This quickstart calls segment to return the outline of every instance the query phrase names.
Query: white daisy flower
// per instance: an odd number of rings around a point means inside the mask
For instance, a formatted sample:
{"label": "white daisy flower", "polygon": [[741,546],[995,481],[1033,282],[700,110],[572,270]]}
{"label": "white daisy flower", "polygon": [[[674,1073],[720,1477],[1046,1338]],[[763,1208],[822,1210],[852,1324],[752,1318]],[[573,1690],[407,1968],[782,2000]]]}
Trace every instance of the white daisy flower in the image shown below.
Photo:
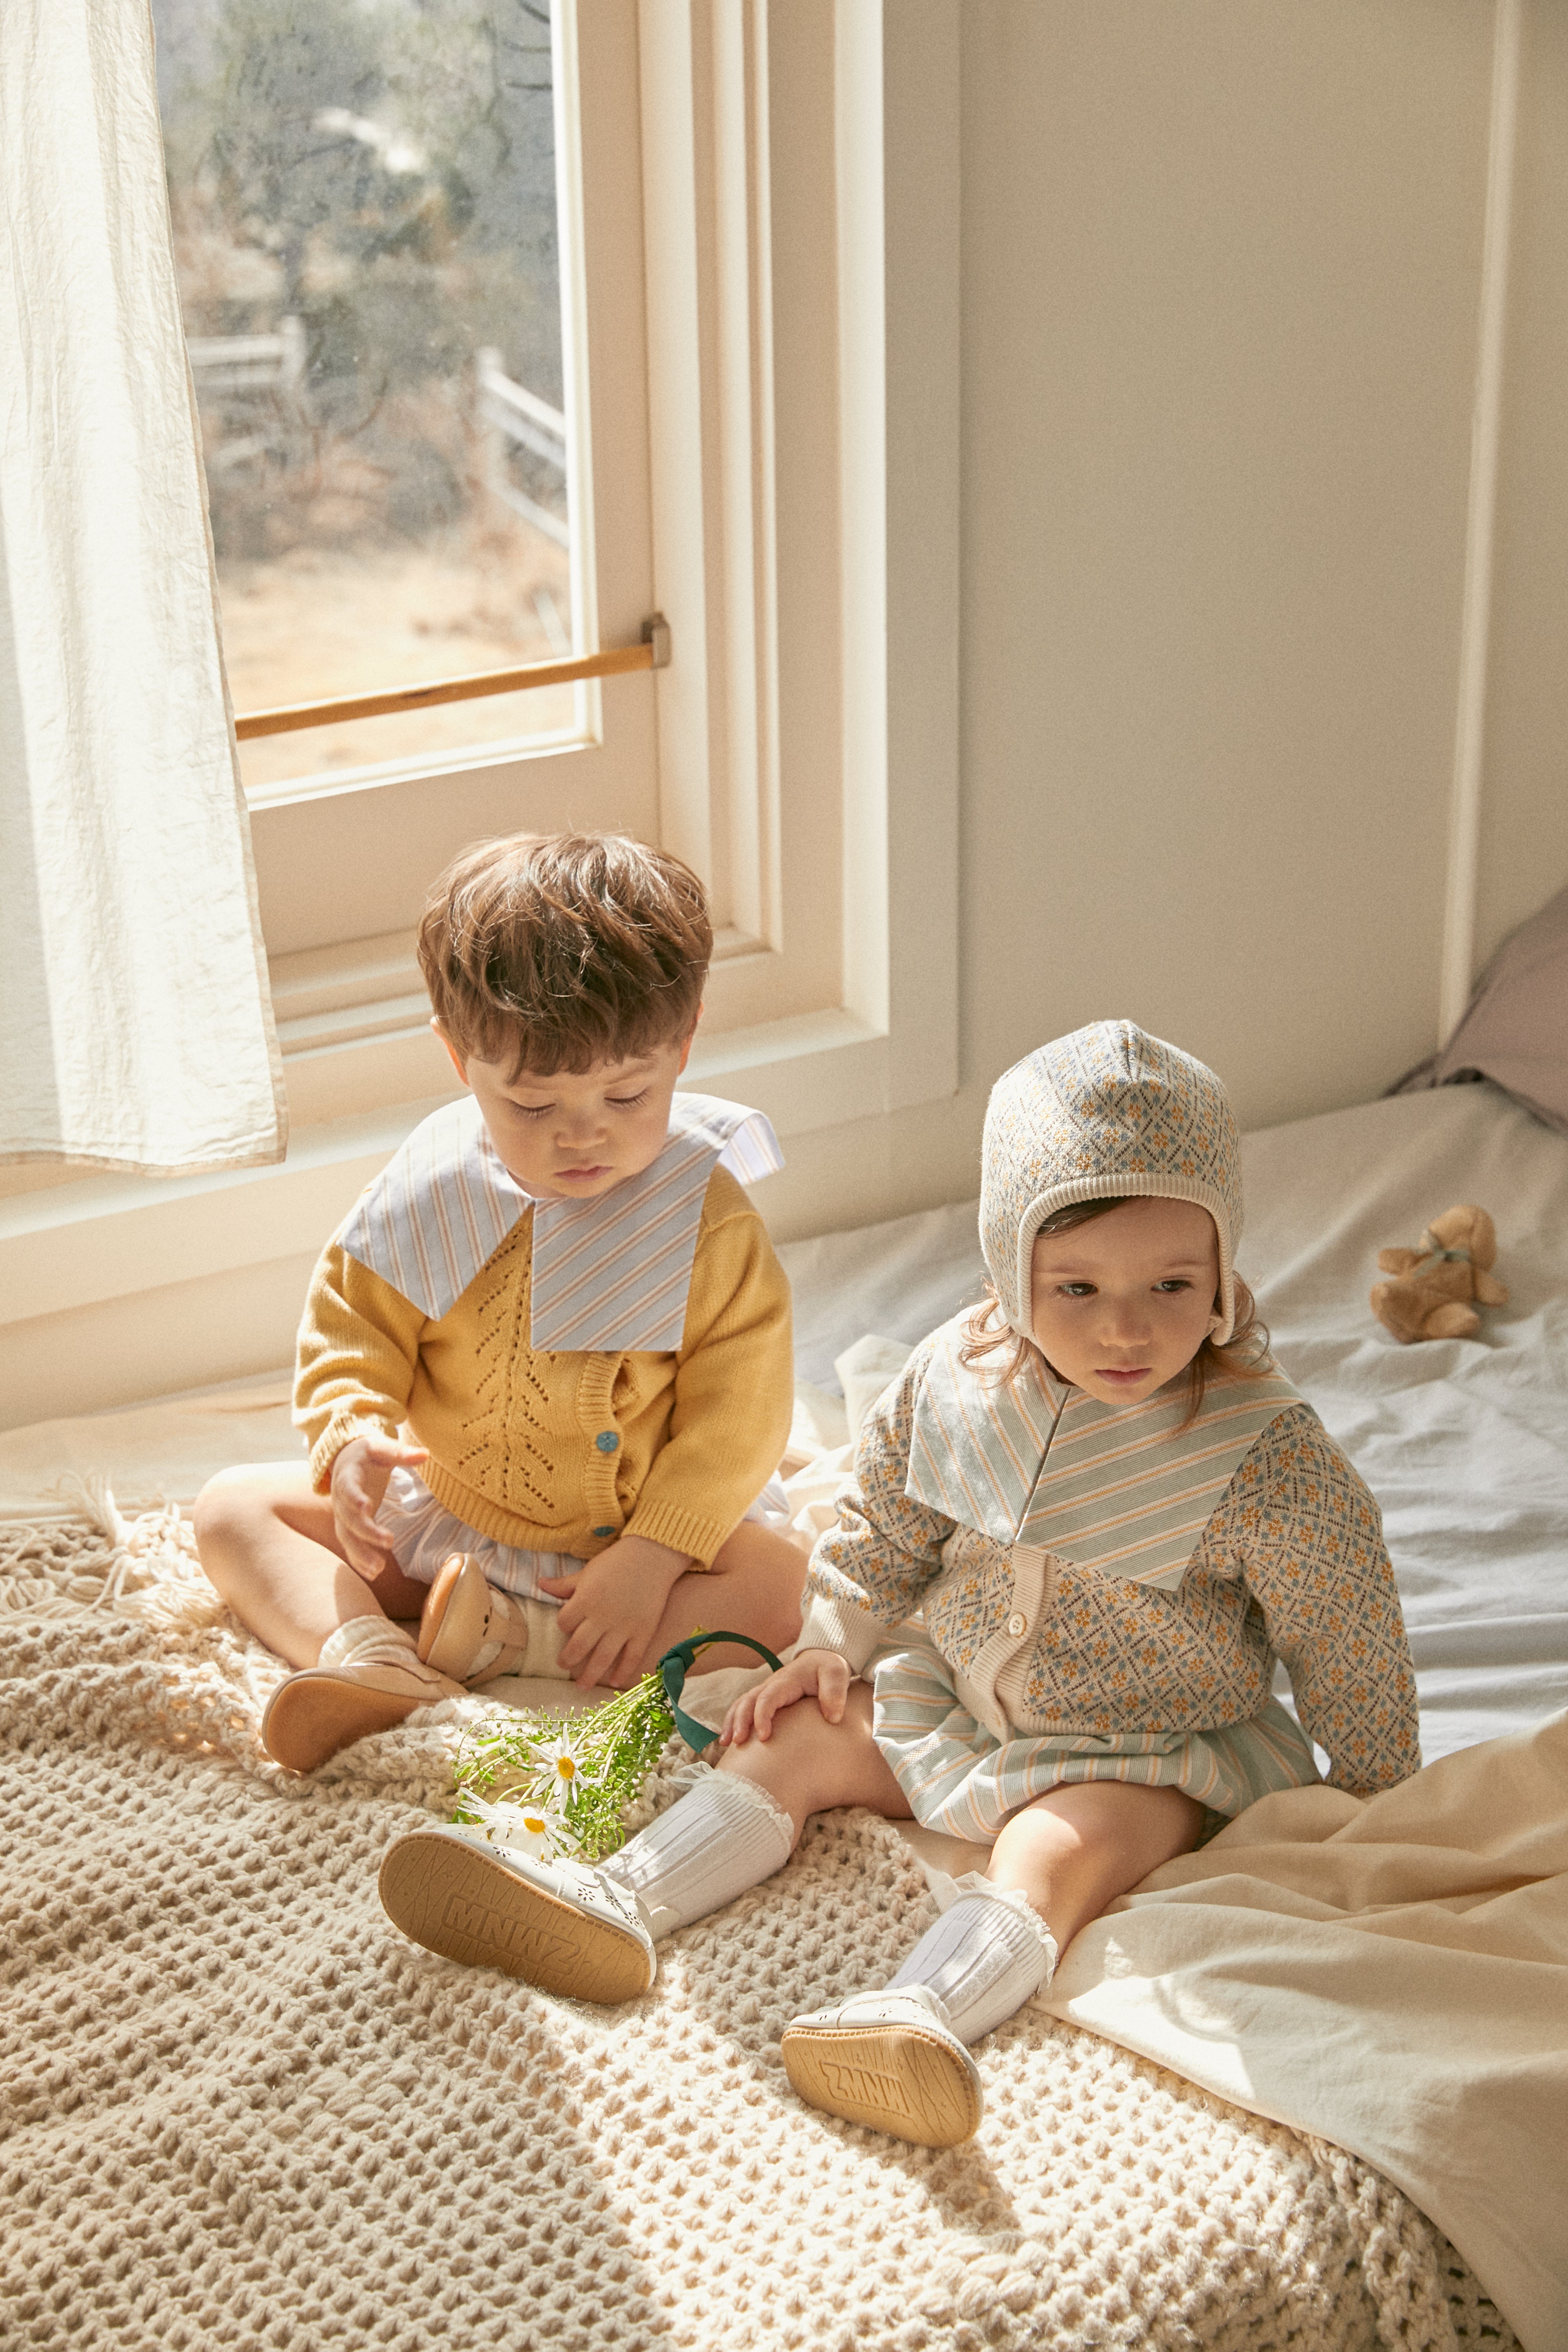
{"label": "white daisy flower", "polygon": [[551,1783],[551,1802],[564,1804],[579,1782],[588,1772],[587,1762],[569,1730],[563,1729],[545,1739],[536,1739],[531,1742],[533,1752],[539,1759]]}
{"label": "white daisy flower", "polygon": [[[465,1811],[476,1816],[489,1843],[512,1849],[542,1862],[553,1860],[561,1843],[561,1824],[546,1809],[509,1801],[491,1801],[467,1791],[464,1798]],[[574,1849],[574,1840],[566,1843]]]}

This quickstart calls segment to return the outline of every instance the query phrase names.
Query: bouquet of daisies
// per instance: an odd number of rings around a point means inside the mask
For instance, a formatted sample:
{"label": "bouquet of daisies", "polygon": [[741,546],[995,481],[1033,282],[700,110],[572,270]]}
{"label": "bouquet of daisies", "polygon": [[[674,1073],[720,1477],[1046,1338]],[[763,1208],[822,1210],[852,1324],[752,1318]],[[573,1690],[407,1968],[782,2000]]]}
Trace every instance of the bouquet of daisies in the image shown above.
{"label": "bouquet of daisies", "polygon": [[595,1863],[624,1843],[623,1818],[675,1727],[676,1717],[658,1671],[589,1714],[563,1718],[546,1710],[531,1710],[473,1729],[465,1736],[454,1767],[459,1799],[453,1821],[482,1828],[490,1838],[546,1862],[561,1858]]}

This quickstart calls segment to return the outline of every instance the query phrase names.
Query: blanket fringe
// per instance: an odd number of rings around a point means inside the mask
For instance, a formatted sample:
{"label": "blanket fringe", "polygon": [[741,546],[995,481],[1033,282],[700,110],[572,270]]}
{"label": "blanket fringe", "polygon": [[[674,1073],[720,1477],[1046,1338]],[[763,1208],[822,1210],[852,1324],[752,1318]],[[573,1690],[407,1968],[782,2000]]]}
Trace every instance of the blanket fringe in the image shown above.
{"label": "blanket fringe", "polygon": [[174,1504],[124,1517],[105,1475],[93,1473],[62,1481],[62,1493],[74,1504],[78,1517],[0,1525],[0,1612],[56,1620],[100,1612],[136,1618],[172,1633],[223,1624],[228,1612],[201,1568],[191,1522]]}

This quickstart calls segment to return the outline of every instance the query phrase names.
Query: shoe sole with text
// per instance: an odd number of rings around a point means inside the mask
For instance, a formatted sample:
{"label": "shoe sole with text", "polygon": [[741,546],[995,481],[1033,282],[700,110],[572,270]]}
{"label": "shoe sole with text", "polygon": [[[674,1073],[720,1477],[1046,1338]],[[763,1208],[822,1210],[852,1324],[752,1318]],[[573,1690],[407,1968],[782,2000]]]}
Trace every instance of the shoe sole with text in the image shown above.
{"label": "shoe sole with text", "polygon": [[939,2035],[900,2023],[868,2021],[861,2026],[790,2028],[783,2034],[782,2054],[791,2085],[805,2103],[848,2121],[928,2147],[952,2147],[973,2137],[982,2119],[983,2099],[973,2063]]}
{"label": "shoe sole with text", "polygon": [[502,1857],[449,1832],[415,1831],[393,1843],[382,1863],[378,1888],[384,1911],[405,1935],[426,1948],[462,1964],[494,1968],[542,1990],[609,2006],[642,1996],[652,1981],[647,1951],[633,1935],[583,1912],[509,1870]]}

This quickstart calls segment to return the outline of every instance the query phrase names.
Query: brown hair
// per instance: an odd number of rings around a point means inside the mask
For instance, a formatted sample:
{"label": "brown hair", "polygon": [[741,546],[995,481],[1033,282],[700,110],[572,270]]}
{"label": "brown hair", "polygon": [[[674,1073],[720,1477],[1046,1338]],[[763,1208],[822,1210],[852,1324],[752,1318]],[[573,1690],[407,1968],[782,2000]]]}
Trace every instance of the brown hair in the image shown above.
{"label": "brown hair", "polygon": [[459,856],[435,884],[418,930],[418,959],[435,1011],[461,1055],[495,1062],[514,1055],[511,1084],[526,1070],[543,1076],[628,1058],[689,1035],[698,1015],[711,951],[712,935],[702,884],[679,858],[623,835],[605,832],[514,835],[480,844]]}
{"label": "brown hair", "polygon": [[[1230,1339],[1219,1345],[1206,1336],[1184,1370],[1188,1407],[1183,1428],[1189,1426],[1199,1412],[1209,1381],[1257,1378],[1268,1370],[1269,1334],[1258,1314],[1252,1292],[1239,1276],[1233,1276],[1237,1322]],[[992,1368],[992,1375],[1000,1385],[1016,1379],[1032,1353],[1042,1353],[1036,1343],[1019,1336],[1001,1318],[995,1287],[988,1283],[985,1297],[969,1313],[959,1357],[967,1367],[976,1368],[1005,1348],[1008,1351],[1002,1363]],[[1043,1220],[1034,1238],[1067,1232],[1126,1204],[1124,1197],[1113,1197],[1071,1203]]]}

